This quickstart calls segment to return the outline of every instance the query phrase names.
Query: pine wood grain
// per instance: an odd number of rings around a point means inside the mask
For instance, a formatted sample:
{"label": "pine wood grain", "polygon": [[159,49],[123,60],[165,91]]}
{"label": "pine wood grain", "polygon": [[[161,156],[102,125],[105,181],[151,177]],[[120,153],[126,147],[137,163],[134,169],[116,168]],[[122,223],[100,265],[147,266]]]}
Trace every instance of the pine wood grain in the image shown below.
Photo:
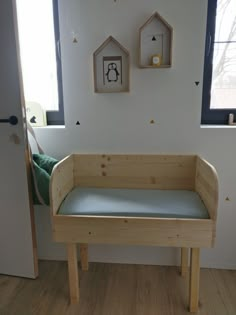
{"label": "pine wood grain", "polygon": [[216,235],[216,225],[218,205],[219,192],[218,183],[218,176],[215,168],[211,165],[205,160],[197,156],[196,170],[195,189],[198,194],[199,194],[207,209],[211,219],[214,221],[213,234],[212,242],[212,246],[214,246]]}
{"label": "pine wood grain", "polygon": [[79,247],[80,253],[81,267],[83,271],[87,271],[89,267],[88,260],[88,244],[80,244]]}
{"label": "pine wood grain", "polygon": [[79,301],[79,279],[78,270],[77,251],[77,245],[72,243],[68,244],[67,243],[68,261],[68,270],[69,282],[70,300],[73,305]]}
{"label": "pine wood grain", "polygon": [[200,271],[200,249],[198,248],[191,248],[190,261],[190,274],[189,293],[189,311],[193,313],[198,311],[199,301],[199,291]]}
{"label": "pine wood grain", "polygon": [[72,154],[61,161],[56,165],[55,166],[53,170],[50,182],[50,204],[52,212],[52,216],[56,214],[61,203],[66,196],[72,189],[74,186],[74,172],[73,174],[74,165],[73,160],[74,158]]}
{"label": "pine wood grain", "polygon": [[188,248],[181,248],[181,276],[184,277],[187,275],[189,267],[188,266],[189,256],[189,252]]}
{"label": "pine wood grain", "polygon": [[154,189],[182,189],[193,190],[195,185],[195,172],[196,156],[191,155],[187,156],[175,155],[119,155],[98,155],[74,154],[74,166],[75,185],[95,187],[131,188]]}
{"label": "pine wood grain", "polygon": [[53,237],[54,241],[67,243],[72,242],[82,243],[121,244],[159,246],[184,247],[211,247],[212,241],[212,229],[213,221],[205,219],[182,219],[160,218],[144,218],[112,217],[78,216],[57,215],[53,217]]}
{"label": "pine wood grain", "polygon": [[218,187],[218,176],[216,171],[214,167],[211,165],[205,160],[199,157],[197,159],[196,172],[195,189],[198,194],[199,194],[208,210],[211,219],[216,221],[217,217],[218,199],[219,190]]}

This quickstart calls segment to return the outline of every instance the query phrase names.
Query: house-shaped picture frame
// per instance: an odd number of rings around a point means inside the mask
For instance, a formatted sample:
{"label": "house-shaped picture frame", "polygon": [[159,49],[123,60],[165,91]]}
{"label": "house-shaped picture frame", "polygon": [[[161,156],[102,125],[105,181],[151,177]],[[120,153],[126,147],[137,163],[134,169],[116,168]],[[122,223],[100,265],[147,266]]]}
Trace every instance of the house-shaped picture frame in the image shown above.
{"label": "house-shaped picture frame", "polygon": [[173,33],[173,29],[161,15],[157,12],[155,12],[141,27],[139,30],[139,68],[168,68],[172,66],[172,49]]}
{"label": "house-shaped picture frame", "polygon": [[129,92],[130,86],[130,56],[128,50],[121,45],[118,41],[111,36],[109,36],[101,46],[95,51],[93,55],[94,69],[94,89],[95,93],[110,93]]}

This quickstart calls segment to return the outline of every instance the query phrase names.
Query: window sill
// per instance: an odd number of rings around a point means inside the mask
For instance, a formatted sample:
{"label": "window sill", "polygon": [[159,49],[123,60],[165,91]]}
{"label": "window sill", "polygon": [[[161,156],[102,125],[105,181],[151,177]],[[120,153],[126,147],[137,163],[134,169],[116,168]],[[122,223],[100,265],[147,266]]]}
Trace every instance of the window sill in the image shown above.
{"label": "window sill", "polygon": [[200,128],[203,129],[236,129],[236,125],[200,125]]}
{"label": "window sill", "polygon": [[44,130],[59,129],[65,129],[65,125],[47,125],[49,126],[36,127],[36,126],[32,128],[35,130]]}

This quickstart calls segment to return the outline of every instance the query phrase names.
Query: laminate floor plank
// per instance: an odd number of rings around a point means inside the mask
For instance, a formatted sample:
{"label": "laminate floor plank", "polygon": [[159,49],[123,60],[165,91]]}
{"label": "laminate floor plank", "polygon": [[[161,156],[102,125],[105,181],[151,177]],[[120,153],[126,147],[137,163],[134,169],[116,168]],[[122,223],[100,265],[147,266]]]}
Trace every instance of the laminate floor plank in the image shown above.
{"label": "laminate floor plank", "polygon": [[[189,277],[181,278],[178,267],[170,267],[135,265],[104,264],[98,263],[90,263],[88,272],[80,271],[80,303],[76,305],[70,305],[67,269],[67,262],[61,262],[41,261],[39,265],[39,276],[38,280],[32,280],[0,275],[0,315],[185,315],[190,314],[187,309],[188,305],[188,293]],[[201,269],[200,286],[200,302],[198,315],[236,315],[236,271],[209,269]]]}

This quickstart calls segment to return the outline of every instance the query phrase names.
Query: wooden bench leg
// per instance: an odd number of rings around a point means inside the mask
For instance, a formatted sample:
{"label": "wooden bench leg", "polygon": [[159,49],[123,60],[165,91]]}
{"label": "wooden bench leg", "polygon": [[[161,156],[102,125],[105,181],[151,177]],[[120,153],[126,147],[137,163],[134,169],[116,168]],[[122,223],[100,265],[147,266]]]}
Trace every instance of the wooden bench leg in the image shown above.
{"label": "wooden bench leg", "polygon": [[188,248],[181,248],[181,276],[184,277],[186,276],[188,272],[188,268],[189,252]]}
{"label": "wooden bench leg", "polygon": [[80,244],[79,247],[80,255],[80,259],[81,267],[83,271],[88,271],[88,244]]}
{"label": "wooden bench leg", "polygon": [[69,243],[71,244],[67,244],[68,260],[68,268],[69,280],[70,300],[72,304],[78,303],[79,299],[79,279],[78,270],[77,251],[77,245],[74,243]]}
{"label": "wooden bench leg", "polygon": [[81,267],[83,271],[88,271],[88,244],[80,244],[80,253]]}
{"label": "wooden bench leg", "polygon": [[199,290],[200,270],[200,249],[198,248],[191,248],[190,270],[190,276],[189,295],[189,308],[190,312],[194,312],[193,313],[198,311],[199,299]]}

